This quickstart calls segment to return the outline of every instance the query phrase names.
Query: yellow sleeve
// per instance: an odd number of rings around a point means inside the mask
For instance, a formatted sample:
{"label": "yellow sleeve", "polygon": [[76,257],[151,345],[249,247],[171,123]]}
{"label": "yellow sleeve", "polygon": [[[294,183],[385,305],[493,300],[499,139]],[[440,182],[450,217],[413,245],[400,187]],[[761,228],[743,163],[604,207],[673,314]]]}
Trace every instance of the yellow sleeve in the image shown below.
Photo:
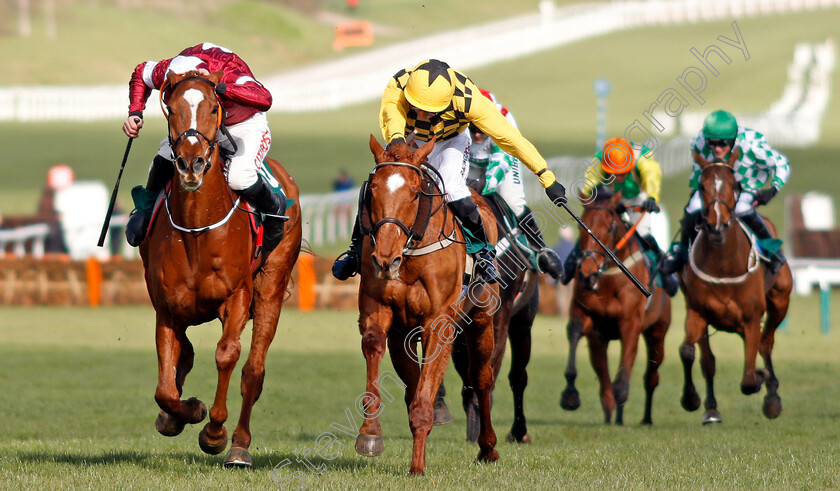
{"label": "yellow sleeve", "polygon": [[[470,107],[466,114],[467,118],[486,134],[505,152],[517,158],[536,174],[547,168],[546,162],[531,142],[524,138],[518,129],[512,125],[490,99],[481,95],[480,90],[468,79],[466,85],[474,95],[471,99]],[[549,170],[538,176],[540,181],[545,189],[556,181],[554,174]]]}
{"label": "yellow sleeve", "polygon": [[659,164],[653,159],[640,156],[637,161],[636,169],[638,170],[641,180],[641,185],[648,196],[654,198],[658,203],[660,196],[662,173]]}
{"label": "yellow sleeve", "polygon": [[405,137],[406,115],[408,104],[405,98],[403,89],[398,86],[396,78],[392,77],[389,81],[384,91],[382,98],[380,107],[379,120],[381,131],[386,143],[390,143],[391,140],[398,137]]}
{"label": "yellow sleeve", "polygon": [[587,197],[591,195],[593,189],[602,183],[607,181],[608,177],[604,171],[601,162],[598,158],[593,158],[593,163],[584,174],[585,182],[580,191],[583,197]]}

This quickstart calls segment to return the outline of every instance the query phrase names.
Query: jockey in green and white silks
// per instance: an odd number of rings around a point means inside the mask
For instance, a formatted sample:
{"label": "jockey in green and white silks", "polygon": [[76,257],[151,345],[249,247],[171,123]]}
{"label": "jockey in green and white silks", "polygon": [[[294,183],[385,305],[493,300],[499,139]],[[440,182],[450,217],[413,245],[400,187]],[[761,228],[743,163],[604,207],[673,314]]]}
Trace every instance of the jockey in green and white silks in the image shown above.
{"label": "jockey in green and white silks", "polygon": [[[707,115],[702,131],[691,141],[691,149],[710,162],[727,161],[736,147],[740,149],[740,157],[734,162],[734,172],[741,189],[734,212],[760,239],[771,238],[771,233],[755,209],[757,205],[767,204],[785,185],[790,175],[790,164],[786,157],[771,147],[764,136],[755,130],[739,126],[734,116],[728,112],[719,110]],[[682,240],[673,245],[663,269],[670,271],[679,271],[686,262],[689,244],[696,237],[702,205],[698,189],[701,170],[696,162],[690,181],[690,186],[694,191],[685,210],[685,215],[682,221]],[[768,267],[774,275],[786,260],[779,250],[772,257]],[[771,187],[763,188],[769,182]]]}
{"label": "jockey in green and white silks", "polygon": [[[482,174],[484,185],[479,191],[483,195],[496,194],[508,205],[515,217],[516,222],[512,227],[511,233],[518,239],[522,237],[519,249],[528,256],[529,261],[536,270],[548,274],[557,280],[562,273],[562,262],[555,252],[546,245],[539,228],[526,202],[519,160],[504,151],[489,137],[475,125],[471,123],[470,128],[471,143],[469,149],[469,160],[471,169],[475,169]],[[512,113],[497,101],[494,94],[484,89],[479,89],[482,94],[493,102],[508,122],[514,127],[519,128]],[[497,246],[497,253],[502,253]]]}

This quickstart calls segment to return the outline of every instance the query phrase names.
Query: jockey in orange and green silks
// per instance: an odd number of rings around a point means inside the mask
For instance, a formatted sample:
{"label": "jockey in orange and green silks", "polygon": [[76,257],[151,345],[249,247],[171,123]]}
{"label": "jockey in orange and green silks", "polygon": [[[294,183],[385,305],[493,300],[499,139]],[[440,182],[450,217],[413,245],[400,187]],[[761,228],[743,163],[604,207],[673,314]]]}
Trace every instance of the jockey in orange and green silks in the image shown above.
{"label": "jockey in orange and green silks", "polygon": [[[660,212],[659,201],[662,178],[661,168],[649,149],[644,146],[639,150],[635,150],[624,138],[614,138],[605,142],[602,148],[594,155],[592,164],[586,173],[586,182],[580,191],[585,196],[589,196],[601,183],[611,187],[613,191],[622,195],[621,203],[627,208],[624,218],[628,223],[634,223],[641,218],[636,229],[636,234],[643,249],[650,251],[658,263],[664,254],[651,233],[651,222],[649,213]],[[564,268],[566,272],[561,280],[565,284],[573,279],[578,250],[577,246],[568,257]],[[670,275],[663,275],[662,282],[667,292],[672,296],[678,291],[678,285],[676,278]],[[639,212],[632,208],[640,208]]]}

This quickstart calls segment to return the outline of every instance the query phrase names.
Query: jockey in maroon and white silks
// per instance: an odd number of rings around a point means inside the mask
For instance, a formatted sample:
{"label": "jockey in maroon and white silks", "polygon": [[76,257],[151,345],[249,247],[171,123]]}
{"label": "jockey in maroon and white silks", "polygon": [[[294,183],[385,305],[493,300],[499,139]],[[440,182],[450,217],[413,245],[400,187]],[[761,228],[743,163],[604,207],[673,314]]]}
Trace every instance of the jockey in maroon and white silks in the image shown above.
{"label": "jockey in maroon and white silks", "polygon": [[[146,61],[136,66],[129,82],[129,115],[123,125],[124,134],[135,139],[143,125],[143,111],[153,89],[161,90],[169,72],[180,74],[195,70],[204,76],[221,71],[222,75],[215,89],[224,112],[223,123],[227,130],[216,135],[219,145],[226,152],[225,176],[230,187],[266,217],[266,238],[269,244],[279,241],[282,236],[284,215],[286,207],[285,197],[273,191],[270,185],[258,174],[271,146],[271,136],[265,112],[271,107],[272,97],[267,88],[257,81],[247,64],[229,49],[210,43],[204,43],[185,49],[175,57],[159,61]],[[159,152],[150,166],[145,195],[154,197],[164,188],[173,175],[174,157],[168,136],[161,141]],[[144,239],[151,212],[138,204],[126,227],[126,234],[129,244],[136,246]]]}
{"label": "jockey in maroon and white silks", "polygon": [[[224,71],[217,92],[225,114],[224,123],[235,142],[237,150],[228,163],[227,178],[232,190],[244,190],[257,182],[257,170],[261,165],[270,147],[271,137],[265,113],[272,105],[272,95],[254,76],[247,64],[237,55],[228,49],[209,43],[203,43],[184,50],[174,58],[158,61],[146,61],[136,66],[129,83],[129,117],[126,124],[129,130],[136,128],[133,135],[126,131],[129,136],[135,136],[142,124],[134,122],[134,117],[142,117],[147,101],[153,89],[160,89],[166,79],[167,72],[183,73],[192,70],[205,70],[209,73]],[[173,161],[172,152],[167,138],[161,142],[160,155],[168,160]],[[219,134],[219,145],[232,152],[233,148],[225,135]]]}

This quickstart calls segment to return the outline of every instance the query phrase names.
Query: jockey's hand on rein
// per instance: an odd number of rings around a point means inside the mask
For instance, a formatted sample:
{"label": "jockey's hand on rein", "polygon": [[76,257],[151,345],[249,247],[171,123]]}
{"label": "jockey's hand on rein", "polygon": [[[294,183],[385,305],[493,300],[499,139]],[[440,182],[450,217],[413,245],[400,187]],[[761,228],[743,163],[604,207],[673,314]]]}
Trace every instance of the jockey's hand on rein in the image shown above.
{"label": "jockey's hand on rein", "polygon": [[406,144],[406,140],[402,137],[397,137],[393,139],[392,139],[385,148],[386,151],[389,151],[392,147],[393,146],[399,144]]}
{"label": "jockey's hand on rein", "polygon": [[655,213],[660,212],[660,208],[653,197],[649,197],[642,203],[641,207],[646,211],[650,213]]}
{"label": "jockey's hand on rein", "polygon": [[547,195],[552,202],[556,205],[566,204],[567,200],[564,186],[556,181],[545,189]]}
{"label": "jockey's hand on rein", "polygon": [[778,188],[774,186],[767,189],[759,190],[756,194],[756,202],[760,205],[766,205],[778,192]]}
{"label": "jockey's hand on rein", "polygon": [[215,87],[214,90],[217,95],[222,95],[225,93],[226,89],[226,84],[223,82],[218,82]]}

